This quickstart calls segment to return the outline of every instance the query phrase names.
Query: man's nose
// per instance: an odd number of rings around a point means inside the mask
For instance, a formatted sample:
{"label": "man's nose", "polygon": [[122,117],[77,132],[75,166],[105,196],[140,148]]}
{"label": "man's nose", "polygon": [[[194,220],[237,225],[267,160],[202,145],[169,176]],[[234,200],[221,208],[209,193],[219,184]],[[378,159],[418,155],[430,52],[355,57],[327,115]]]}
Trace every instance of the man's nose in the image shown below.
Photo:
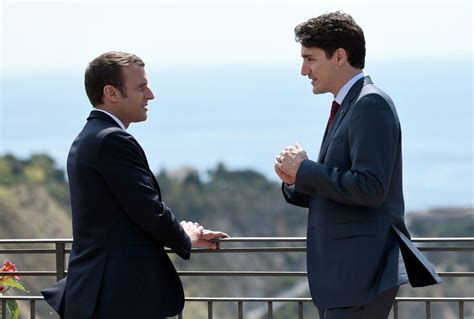
{"label": "man's nose", "polygon": [[155,97],[152,91],[150,90],[152,89],[149,89],[148,100],[153,100]]}
{"label": "man's nose", "polygon": [[310,71],[309,72],[309,68],[308,68],[303,65],[302,64],[301,70],[301,74],[302,76],[306,76],[309,75]]}

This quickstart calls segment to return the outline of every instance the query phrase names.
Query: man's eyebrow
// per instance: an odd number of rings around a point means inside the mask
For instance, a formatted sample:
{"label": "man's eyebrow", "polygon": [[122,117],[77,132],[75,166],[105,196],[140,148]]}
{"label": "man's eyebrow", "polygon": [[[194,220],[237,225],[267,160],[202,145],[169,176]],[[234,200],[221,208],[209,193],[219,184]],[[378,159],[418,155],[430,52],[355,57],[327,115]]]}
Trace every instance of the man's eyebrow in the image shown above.
{"label": "man's eyebrow", "polygon": [[311,54],[302,54],[301,56],[304,58],[312,57],[311,56]]}

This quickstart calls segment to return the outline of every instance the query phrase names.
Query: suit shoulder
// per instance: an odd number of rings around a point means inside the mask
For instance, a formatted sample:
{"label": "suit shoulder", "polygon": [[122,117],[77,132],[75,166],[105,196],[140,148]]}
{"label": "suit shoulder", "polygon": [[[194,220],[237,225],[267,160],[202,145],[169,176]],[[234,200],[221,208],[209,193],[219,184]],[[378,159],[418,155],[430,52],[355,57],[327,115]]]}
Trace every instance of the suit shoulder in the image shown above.
{"label": "suit shoulder", "polygon": [[391,122],[398,126],[400,125],[398,115],[394,105],[391,99],[382,91],[369,90],[360,95],[357,99],[353,106],[352,119],[356,120],[360,118],[369,119],[373,119],[379,121],[383,119]]}
{"label": "suit shoulder", "polygon": [[124,130],[120,128],[114,126],[112,127],[103,128],[97,132],[96,137],[102,142],[106,139],[127,139],[132,136]]}
{"label": "suit shoulder", "polygon": [[93,123],[87,123],[83,130],[79,134],[76,138],[71,147],[71,149],[85,157],[83,158],[90,158],[93,154],[97,154],[103,146],[105,142],[105,144],[115,141],[125,141],[132,136],[125,131],[119,128],[114,126],[104,125],[97,125],[97,122]]}
{"label": "suit shoulder", "polygon": [[359,96],[358,101],[367,103],[386,104],[390,106],[390,107],[394,107],[394,103],[391,97],[384,91],[379,88],[373,84],[366,84],[368,85],[364,85]]}
{"label": "suit shoulder", "polygon": [[132,149],[140,148],[138,143],[131,134],[119,128],[113,127],[108,128],[98,132],[97,137],[100,142],[99,143],[100,149],[106,149],[118,147],[119,148],[134,148]]}
{"label": "suit shoulder", "polygon": [[364,86],[358,96],[354,106],[355,112],[385,112],[394,116],[398,122],[398,117],[396,109],[393,101],[390,96],[380,89],[372,84],[364,85]]}

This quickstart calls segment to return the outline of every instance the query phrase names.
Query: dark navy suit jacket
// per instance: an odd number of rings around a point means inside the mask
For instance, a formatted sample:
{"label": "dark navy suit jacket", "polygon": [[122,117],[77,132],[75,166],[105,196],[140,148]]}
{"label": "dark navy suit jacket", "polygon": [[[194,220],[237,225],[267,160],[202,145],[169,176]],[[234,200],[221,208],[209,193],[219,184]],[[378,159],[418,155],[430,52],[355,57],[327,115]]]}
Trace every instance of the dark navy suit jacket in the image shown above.
{"label": "dark navy suit jacket", "polygon": [[355,83],[340,106],[331,129],[325,133],[318,161],[304,160],[297,173],[295,185],[288,187],[283,184],[282,188],[285,199],[291,204],[309,208],[307,238],[307,260],[308,276],[311,293],[316,306],[323,309],[368,304],[378,293],[406,282],[406,274],[399,272],[399,253],[401,249],[408,277],[413,286],[423,286],[439,283],[440,279],[429,263],[409,240],[410,236],[404,223],[404,203],[402,185],[401,131],[396,109],[390,97],[373,85],[371,79],[367,76]]}
{"label": "dark navy suit jacket", "polygon": [[184,294],[180,280],[163,246],[169,247],[184,259],[190,258],[191,242],[170,209],[163,203],[159,186],[148,165],[144,152],[136,140],[104,112],[92,111],[84,128],[73,143],[69,153],[67,165],[71,199],[74,239],[70,256],[67,278],[43,291],[45,298],[65,319],[90,319],[96,314],[101,318],[156,318],[176,315],[184,307]]}

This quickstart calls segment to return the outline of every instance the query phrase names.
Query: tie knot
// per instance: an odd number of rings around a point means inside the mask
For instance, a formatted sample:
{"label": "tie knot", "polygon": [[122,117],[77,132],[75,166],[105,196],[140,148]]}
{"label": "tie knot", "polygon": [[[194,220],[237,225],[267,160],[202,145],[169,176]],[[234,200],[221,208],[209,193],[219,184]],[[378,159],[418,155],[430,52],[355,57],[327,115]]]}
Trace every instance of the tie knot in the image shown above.
{"label": "tie knot", "polygon": [[335,114],[337,111],[340,105],[334,100],[332,103],[331,110],[331,114]]}

